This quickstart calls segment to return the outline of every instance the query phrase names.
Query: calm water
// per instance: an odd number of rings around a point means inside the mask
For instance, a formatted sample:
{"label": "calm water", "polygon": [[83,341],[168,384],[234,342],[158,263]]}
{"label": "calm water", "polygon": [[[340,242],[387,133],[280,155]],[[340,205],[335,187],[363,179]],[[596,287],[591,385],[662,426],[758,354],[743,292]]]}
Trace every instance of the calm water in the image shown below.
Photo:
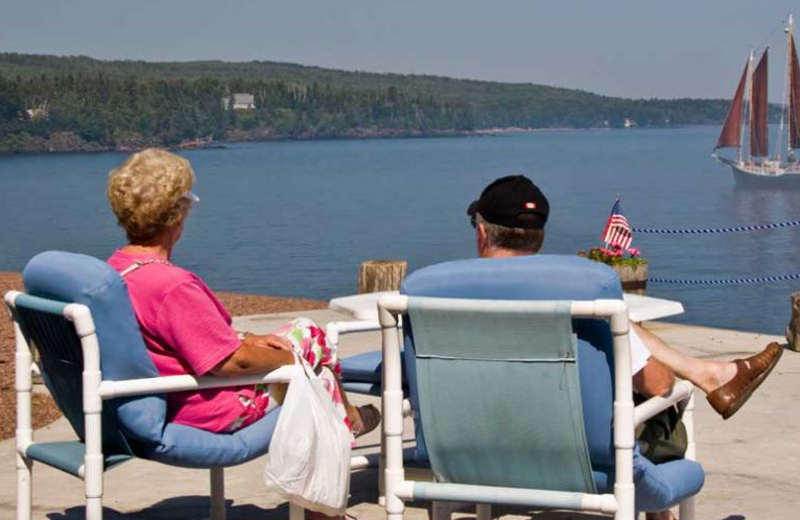
{"label": "calm water", "polygon": [[[199,179],[195,190],[202,199],[177,250],[174,261],[202,275],[215,289],[324,299],[355,292],[358,264],[367,259],[407,259],[412,270],[429,264],[473,255],[473,232],[464,213],[467,206],[490,180],[507,173],[527,172],[550,198],[552,211],[544,252],[568,254],[596,245],[617,192],[630,223],[636,227],[720,227],[800,219],[799,192],[736,189],[729,169],[718,166],[709,156],[717,128],[663,130],[551,132],[476,138],[261,143],[233,145],[228,149],[188,152]],[[104,195],[106,172],[125,158],[121,154],[0,157],[0,270],[20,270],[31,256],[45,249],[81,251],[104,259],[124,238],[115,224]],[[637,235],[634,242],[651,261],[651,276],[667,278],[710,278],[772,275],[800,272],[800,228],[764,232],[692,236]],[[781,334],[789,318],[789,292],[800,289],[800,281],[753,285],[705,287],[651,285],[649,294],[683,301],[687,312],[678,321]]]}

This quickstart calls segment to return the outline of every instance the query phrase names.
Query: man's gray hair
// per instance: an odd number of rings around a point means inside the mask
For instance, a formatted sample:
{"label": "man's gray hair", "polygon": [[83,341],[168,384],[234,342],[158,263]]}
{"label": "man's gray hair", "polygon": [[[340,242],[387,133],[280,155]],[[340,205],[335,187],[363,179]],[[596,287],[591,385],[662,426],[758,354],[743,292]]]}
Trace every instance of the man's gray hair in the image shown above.
{"label": "man's gray hair", "polygon": [[529,229],[512,227],[508,227],[488,222],[478,213],[475,213],[476,224],[482,224],[487,234],[487,238],[489,245],[500,249],[535,254],[541,249],[544,239],[544,229]]}

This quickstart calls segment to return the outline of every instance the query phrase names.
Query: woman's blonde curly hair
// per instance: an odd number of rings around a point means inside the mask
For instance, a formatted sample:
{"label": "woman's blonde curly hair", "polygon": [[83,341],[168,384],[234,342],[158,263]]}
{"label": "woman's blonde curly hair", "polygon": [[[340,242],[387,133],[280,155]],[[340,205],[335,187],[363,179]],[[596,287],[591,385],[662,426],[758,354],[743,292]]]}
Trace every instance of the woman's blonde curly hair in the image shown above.
{"label": "woman's blonde curly hair", "polygon": [[185,196],[193,187],[195,176],[189,161],[165,150],[157,149],[146,149],[131,156],[120,166],[114,169],[109,173],[107,193],[112,210],[131,243],[138,244],[148,244],[166,230],[180,223],[187,215],[191,203]]}

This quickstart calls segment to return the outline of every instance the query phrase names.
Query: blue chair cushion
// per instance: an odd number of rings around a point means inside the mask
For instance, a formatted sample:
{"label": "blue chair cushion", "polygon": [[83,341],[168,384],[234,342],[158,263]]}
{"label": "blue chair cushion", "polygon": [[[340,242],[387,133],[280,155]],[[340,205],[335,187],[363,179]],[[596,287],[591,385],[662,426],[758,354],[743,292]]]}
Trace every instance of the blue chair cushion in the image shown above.
{"label": "blue chair cushion", "polygon": [[[65,442],[37,442],[29,446],[25,453],[31,459],[59,469],[74,476],[82,478],[81,472],[84,468],[85,460],[85,444],[77,441],[67,441]],[[130,455],[104,453],[104,469],[107,470],[132,458]]]}
{"label": "blue chair cushion", "polygon": [[242,429],[230,434],[218,434],[179,424],[168,423],[164,430],[163,440],[158,446],[152,447],[144,454],[145,458],[170,465],[191,468],[229,467],[249,461],[267,453],[279,414],[281,408],[277,408],[258,421]]}
{"label": "blue chair cushion", "polygon": [[379,383],[370,383],[342,380],[342,387],[346,393],[350,393],[375,396],[381,396],[382,388]]}
{"label": "blue chair cushion", "polygon": [[[160,376],[146,351],[124,281],[114,269],[104,262],[86,255],[55,251],[40,253],[28,262],[23,272],[26,291],[31,295],[60,301],[84,304],[90,309],[94,321],[101,354],[101,367],[105,380],[116,380],[155,377]],[[117,423],[124,434],[133,444],[146,443],[155,444],[160,443],[166,416],[166,402],[162,395],[120,399],[105,403],[105,407],[115,408]]]}
{"label": "blue chair cushion", "polygon": [[694,461],[682,459],[656,465],[651,462],[641,455],[637,447],[634,454],[634,480],[636,491],[636,507],[639,512],[654,512],[666,510],[676,505],[699,492],[704,484],[704,472],[701,465]]}
{"label": "blue chair cushion", "polygon": [[[382,353],[379,351],[371,351],[341,359],[340,363],[342,371],[342,378],[343,382],[350,382],[373,383],[378,384],[381,382],[382,368]],[[406,374],[405,361],[405,357],[401,358],[402,373]]]}
{"label": "blue chair cushion", "polygon": [[[704,483],[704,473],[701,465],[696,462],[687,460],[677,460],[657,465],[651,462],[641,455],[637,445],[634,451],[634,478],[636,498],[636,507],[639,512],[655,512],[669,509],[697,493],[702,487]],[[594,469],[593,475],[598,493],[614,493],[614,485],[615,477],[613,468],[607,468],[602,470]]]}

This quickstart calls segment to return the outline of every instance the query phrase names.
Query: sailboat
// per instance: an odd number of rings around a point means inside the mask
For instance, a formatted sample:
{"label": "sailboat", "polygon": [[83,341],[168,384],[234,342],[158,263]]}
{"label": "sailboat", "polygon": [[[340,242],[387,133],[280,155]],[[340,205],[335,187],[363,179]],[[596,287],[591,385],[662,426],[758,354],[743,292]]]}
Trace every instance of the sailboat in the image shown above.
{"label": "sailboat", "polygon": [[[795,156],[795,150],[800,149],[800,67],[795,46],[793,30],[793,15],[789,14],[787,31],[788,36],[787,77],[777,141],[782,144],[777,146],[774,154],[770,154],[768,143],[768,116],[769,108],[767,92],[768,47],[761,55],[756,66],[752,50],[746,64],[712,155],[720,163],[730,166],[737,183],[765,185],[790,184],[800,186],[800,163]],[[738,148],[738,158],[730,158],[716,154],[720,148]],[[786,145],[786,159],[782,158],[782,148]],[[745,129],[749,129],[749,139],[745,139]],[[783,136],[784,126],[787,132],[785,140]]]}

